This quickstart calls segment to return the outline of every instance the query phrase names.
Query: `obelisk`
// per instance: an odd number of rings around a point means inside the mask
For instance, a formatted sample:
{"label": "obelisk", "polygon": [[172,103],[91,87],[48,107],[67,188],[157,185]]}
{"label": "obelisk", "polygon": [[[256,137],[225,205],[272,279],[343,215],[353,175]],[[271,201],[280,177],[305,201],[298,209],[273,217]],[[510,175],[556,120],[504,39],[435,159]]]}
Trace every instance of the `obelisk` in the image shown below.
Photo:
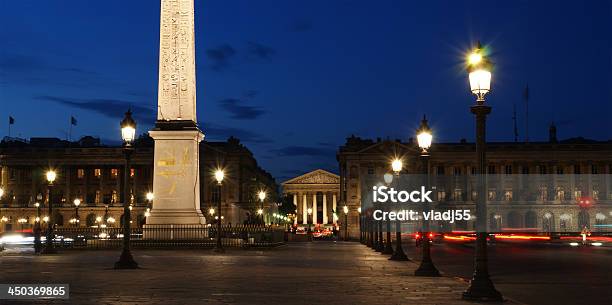
{"label": "obelisk", "polygon": [[154,199],[151,213],[147,220],[147,225],[170,224],[205,224],[205,219],[200,209],[199,162],[199,142],[203,140],[204,136],[197,126],[196,109],[195,39],[194,30],[194,0],[161,0],[160,37],[158,100],[157,120],[154,129],[149,133],[154,140],[154,170],[153,187]]}

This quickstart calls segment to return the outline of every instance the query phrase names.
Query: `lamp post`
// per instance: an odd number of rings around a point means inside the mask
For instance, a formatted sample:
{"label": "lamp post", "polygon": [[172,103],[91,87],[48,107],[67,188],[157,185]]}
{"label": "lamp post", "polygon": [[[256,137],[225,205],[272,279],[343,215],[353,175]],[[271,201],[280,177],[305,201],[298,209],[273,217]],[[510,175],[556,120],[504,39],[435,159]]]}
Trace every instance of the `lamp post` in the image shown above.
{"label": "lamp post", "polygon": [[258,197],[261,203],[260,210],[258,210],[258,213],[261,217],[261,223],[265,225],[263,213],[264,209],[264,201],[266,197],[266,193],[264,190],[260,190],[258,194]]}
{"label": "lamp post", "polygon": [[343,209],[344,215],[344,232],[345,230],[344,239],[346,241],[348,241],[348,214],[349,210],[348,206],[344,205]]}
{"label": "lamp post", "polygon": [[75,206],[75,223],[76,227],[79,227],[80,221],[79,215],[78,212],[79,205],[81,204],[81,200],[77,198],[75,199],[74,199],[73,203]]}
{"label": "lamp post", "polygon": [[53,228],[54,224],[54,220],[52,206],[53,206],[52,201],[52,191],[53,183],[56,178],[56,172],[52,170],[46,171],[46,178],[48,183],[47,186],[48,198],[47,196],[48,204],[48,216],[46,238],[45,248],[42,251],[42,253],[47,254],[52,254],[56,253],[53,243],[54,235]]}
{"label": "lamp post", "polygon": [[[219,253],[223,253],[224,249],[222,244],[221,233],[222,228],[221,223],[222,225],[221,204],[221,198],[222,182],[224,178],[224,171],[220,169],[217,169],[214,174],[217,182],[218,193],[217,204],[217,208],[219,215],[217,220],[217,224],[216,245],[214,251]],[[212,210],[212,215],[214,214],[214,210]]]}
{"label": "lamp post", "polygon": [[[431,258],[430,247],[430,240],[429,236],[430,232],[429,220],[423,219],[423,232],[421,232],[422,239],[422,258],[419,266],[415,272],[415,276],[423,276],[436,277],[440,275]],[[421,121],[421,125],[417,131],[417,139],[418,145],[421,149],[420,158],[421,156],[424,186],[427,188],[429,187],[429,173],[428,169],[429,149],[431,146],[433,136],[431,130],[428,125],[425,115]],[[429,203],[424,201],[423,206],[424,211],[429,211]]]}
{"label": "lamp post", "polygon": [[478,177],[477,182],[476,218],[477,224],[474,271],[473,277],[468,288],[463,294],[463,299],[472,300],[503,301],[503,297],[495,288],[489,276],[488,269],[487,244],[486,221],[486,199],[485,195],[486,191],[486,149],[485,145],[486,117],[491,111],[491,107],[485,104],[485,96],[490,90],[492,65],[479,42],[477,47],[468,57],[467,69],[469,74],[469,80],[471,92],[477,97],[475,105],[471,106],[471,113],[475,114],[476,126],[476,165]]}
{"label": "lamp post", "polygon": [[40,253],[42,247],[41,242],[41,231],[40,220],[41,222],[40,215],[40,202],[36,202],[35,204],[36,210],[36,214],[34,230],[34,249],[36,254]]}
{"label": "lamp post", "polygon": [[[402,246],[401,231],[401,222],[398,218],[395,225],[396,233],[396,246],[394,251],[392,255],[388,260],[403,261],[408,261],[409,259],[403,250]],[[397,181],[398,184],[400,174],[403,168],[403,163],[401,159],[397,158],[392,161],[391,166],[392,170]],[[393,177],[391,176],[391,182]]]}
{"label": "lamp post", "polygon": [[[392,246],[391,235],[391,222],[390,220],[386,220],[386,236],[383,250],[381,254],[385,255],[393,254],[394,250]],[[386,183],[389,184],[393,181],[393,177],[391,174],[387,173],[384,177]],[[388,211],[390,208],[388,205],[386,208]]]}
{"label": "lamp post", "polygon": [[128,110],[120,124],[123,143],[123,149],[125,157],[124,182],[124,198],[123,237],[123,247],[121,255],[119,259],[115,264],[115,269],[137,269],[139,264],[134,260],[130,250],[131,225],[130,222],[131,218],[130,213],[130,184],[131,160],[131,156],[134,150],[133,143],[135,139],[136,129],[136,123],[132,117],[130,109]]}

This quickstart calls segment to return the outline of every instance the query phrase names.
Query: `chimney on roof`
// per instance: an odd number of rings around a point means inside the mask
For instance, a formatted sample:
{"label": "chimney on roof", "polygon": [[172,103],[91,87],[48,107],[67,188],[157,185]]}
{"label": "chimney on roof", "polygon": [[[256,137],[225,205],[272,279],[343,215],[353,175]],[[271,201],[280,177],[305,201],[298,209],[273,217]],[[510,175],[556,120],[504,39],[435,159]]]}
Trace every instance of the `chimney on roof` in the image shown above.
{"label": "chimney on roof", "polygon": [[557,132],[556,127],[554,123],[555,122],[552,122],[549,128],[549,142],[552,143],[557,143]]}

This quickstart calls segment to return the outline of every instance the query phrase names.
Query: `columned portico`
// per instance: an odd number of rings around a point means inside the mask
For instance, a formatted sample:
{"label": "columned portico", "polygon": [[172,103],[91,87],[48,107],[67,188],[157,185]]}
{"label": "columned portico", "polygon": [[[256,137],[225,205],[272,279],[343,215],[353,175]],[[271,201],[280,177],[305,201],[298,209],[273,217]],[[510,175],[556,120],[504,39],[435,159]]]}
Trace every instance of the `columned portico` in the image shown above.
{"label": "columned portico", "polygon": [[338,214],[336,201],[339,193],[339,177],[332,173],[319,169],[289,180],[282,183],[284,196],[292,196],[294,205],[296,209],[294,225],[301,228],[317,230],[326,228],[331,229],[337,225],[337,219],[333,218],[334,212]]}

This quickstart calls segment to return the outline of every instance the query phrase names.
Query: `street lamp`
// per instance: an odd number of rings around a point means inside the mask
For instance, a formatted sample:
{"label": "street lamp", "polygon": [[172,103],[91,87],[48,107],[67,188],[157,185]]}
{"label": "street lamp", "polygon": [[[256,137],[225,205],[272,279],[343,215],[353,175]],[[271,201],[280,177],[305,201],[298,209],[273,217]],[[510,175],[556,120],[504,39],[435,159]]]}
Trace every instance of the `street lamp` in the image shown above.
{"label": "street lamp", "polygon": [[[430,229],[429,220],[423,219],[423,232],[421,232],[423,249],[422,247],[422,258],[419,266],[415,272],[415,276],[425,276],[436,277],[440,275],[431,258],[429,231]],[[417,133],[417,141],[421,151],[420,158],[421,156],[424,185],[427,189],[429,186],[429,172],[428,168],[429,150],[431,146],[433,137],[431,130],[428,125],[428,121],[424,115]],[[429,203],[425,201],[423,207],[424,211],[429,211]]]}
{"label": "street lamp", "polygon": [[477,227],[475,253],[474,273],[469,287],[463,294],[463,299],[470,300],[503,301],[502,295],[496,290],[488,272],[487,242],[486,223],[486,199],[485,195],[486,191],[486,149],[485,145],[486,117],[491,111],[491,107],[484,104],[485,102],[485,95],[490,91],[491,73],[492,64],[487,58],[481,45],[478,42],[477,48],[468,56],[467,70],[469,74],[469,80],[471,92],[476,96],[476,104],[470,107],[471,113],[475,114],[476,126],[476,167],[478,176],[477,180],[476,217]]}
{"label": "street lamp", "polygon": [[148,203],[148,208],[151,209],[152,207],[152,203],[154,199],[154,193],[150,192],[147,192],[146,195],[146,199]]}
{"label": "street lamp", "polygon": [[[221,214],[221,200],[222,182],[224,178],[224,171],[221,169],[217,169],[214,174],[215,178],[217,182],[218,193],[217,204],[217,208],[219,215],[217,220],[217,224],[216,245],[213,251],[220,253],[224,252],[221,236],[221,229],[222,231],[221,221],[223,217]],[[210,209],[213,210],[208,212],[211,213],[211,217],[214,213],[214,209]]]}
{"label": "street lamp", "polygon": [[344,240],[347,241],[348,241],[348,214],[349,210],[348,206],[344,205],[343,207],[344,217],[345,215],[344,224],[345,234]]}
{"label": "street lamp", "polygon": [[52,254],[56,253],[53,243],[54,235],[53,229],[54,223],[52,197],[52,191],[53,183],[57,176],[55,171],[51,170],[48,170],[45,175],[48,183],[47,186],[48,198],[47,196],[48,206],[48,217],[47,224],[46,245],[42,252],[42,253],[47,254]]}
{"label": "street lamp", "polygon": [[40,215],[40,204],[41,203],[37,202],[34,204],[37,212],[36,215],[34,230],[34,245],[35,253],[40,253],[42,247],[41,242],[41,236]]}
{"label": "street lamp", "polygon": [[3,196],[4,194],[4,190],[1,186],[0,188],[0,200]]}
{"label": "street lamp", "polygon": [[130,191],[131,156],[134,151],[133,143],[135,139],[136,129],[136,123],[132,117],[131,110],[128,110],[120,123],[122,139],[123,139],[123,149],[125,157],[124,182],[124,188],[123,192],[124,197],[123,240],[123,249],[119,260],[115,264],[115,269],[134,269],[138,268],[138,263],[134,260],[130,250],[131,227],[130,222],[131,218],[129,205]]}
{"label": "street lamp", "polygon": [[77,198],[75,199],[74,199],[73,203],[75,206],[75,221],[76,227],[79,227],[80,218],[79,217],[78,210],[80,203],[81,205],[81,200]]}
{"label": "street lamp", "polygon": [[[398,218],[395,225],[396,235],[396,246],[391,257],[390,256],[389,260],[402,261],[407,261],[409,260],[402,247],[401,233],[401,222]],[[392,161],[391,166],[394,176],[398,178],[396,183],[399,183],[399,176],[403,168],[403,163],[401,159],[396,158]],[[385,176],[385,180],[392,180],[386,183],[390,184],[392,181],[393,175],[390,175],[392,179],[388,179],[388,176]]]}
{"label": "street lamp", "polygon": [[24,225],[27,221],[27,219],[23,218],[19,218],[18,221],[19,224],[20,222],[21,227],[22,232],[24,228]]}
{"label": "street lamp", "polygon": [[265,191],[264,190],[260,190],[258,193],[258,197],[261,203],[261,209],[260,207],[261,213],[260,213],[258,209],[258,214],[262,216],[261,217],[262,224],[265,224],[263,215],[264,203],[265,198],[266,200],[266,195],[267,195]]}

